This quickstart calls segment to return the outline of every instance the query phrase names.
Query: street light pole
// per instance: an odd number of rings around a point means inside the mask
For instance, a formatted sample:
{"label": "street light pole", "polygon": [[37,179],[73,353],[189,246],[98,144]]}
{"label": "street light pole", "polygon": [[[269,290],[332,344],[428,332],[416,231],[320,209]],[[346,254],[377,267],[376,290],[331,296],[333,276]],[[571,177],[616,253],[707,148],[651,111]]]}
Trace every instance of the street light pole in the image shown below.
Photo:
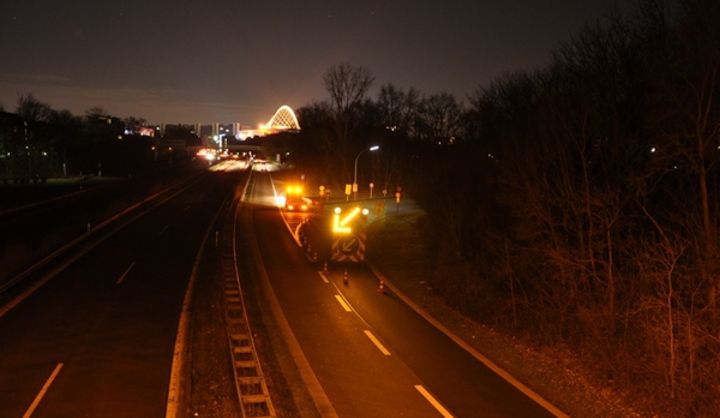
{"label": "street light pole", "polygon": [[379,149],[379,145],[374,145],[366,149],[364,149],[359,152],[355,158],[354,165],[354,172],[352,188],[354,197],[353,200],[356,200],[358,187],[357,184],[357,173],[358,161],[361,154],[366,151],[371,151],[369,152],[375,151]]}

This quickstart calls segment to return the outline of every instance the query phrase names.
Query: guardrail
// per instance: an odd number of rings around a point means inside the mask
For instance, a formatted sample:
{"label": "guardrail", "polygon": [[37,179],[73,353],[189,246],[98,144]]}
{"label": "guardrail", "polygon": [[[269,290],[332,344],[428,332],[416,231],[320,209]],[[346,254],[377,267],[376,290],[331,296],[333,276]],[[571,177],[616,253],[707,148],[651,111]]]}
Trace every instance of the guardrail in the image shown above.
{"label": "guardrail", "polygon": [[[250,327],[238,271],[237,248],[237,211],[241,203],[239,201],[234,210],[228,212],[232,215],[232,219],[224,221],[221,264],[224,283],[224,289],[225,321],[227,329],[228,342],[233,368],[234,380],[241,411],[244,417],[277,417],[276,412],[271,400]],[[241,200],[245,194],[252,175],[250,173],[242,193]]]}

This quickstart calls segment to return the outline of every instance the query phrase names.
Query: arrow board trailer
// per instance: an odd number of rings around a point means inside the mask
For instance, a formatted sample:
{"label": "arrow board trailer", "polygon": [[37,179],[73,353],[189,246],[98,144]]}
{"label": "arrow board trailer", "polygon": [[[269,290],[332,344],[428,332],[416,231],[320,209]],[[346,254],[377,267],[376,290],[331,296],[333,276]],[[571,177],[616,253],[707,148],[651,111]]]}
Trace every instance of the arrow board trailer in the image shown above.
{"label": "arrow board trailer", "polygon": [[325,211],[316,215],[308,217],[298,229],[298,238],[302,247],[311,261],[321,264],[328,263],[363,263],[365,258],[366,240],[365,228],[367,223],[368,210],[358,207],[336,207],[331,211]]}
{"label": "arrow board trailer", "polygon": [[366,236],[365,232],[361,231],[354,234],[338,237],[333,242],[330,260],[334,262],[343,262],[360,263],[364,261]]}

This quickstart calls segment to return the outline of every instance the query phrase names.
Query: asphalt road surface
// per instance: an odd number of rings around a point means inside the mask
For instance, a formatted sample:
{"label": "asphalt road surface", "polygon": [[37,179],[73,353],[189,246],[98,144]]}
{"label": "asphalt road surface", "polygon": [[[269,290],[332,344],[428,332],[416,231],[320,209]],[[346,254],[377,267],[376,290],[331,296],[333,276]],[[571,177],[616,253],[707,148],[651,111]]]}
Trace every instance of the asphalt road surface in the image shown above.
{"label": "asphalt road surface", "polygon": [[[9,297],[0,295],[0,417],[162,417],[165,413],[174,340],[183,297],[199,246],[217,211],[243,177],[241,173],[210,172],[164,203],[144,208],[120,222],[130,222],[86,253],[11,310],[2,309]],[[349,267],[350,285],[342,284],[342,268],[334,267],[325,275],[307,260],[289,232],[275,204],[269,173],[255,172],[247,205],[262,262],[281,308],[302,351],[337,414],[342,417],[543,417],[551,414],[479,362],[390,293],[377,293],[377,279],[364,267]],[[35,279],[48,272],[39,270]]]}
{"label": "asphalt road surface", "polygon": [[239,173],[211,172],[162,205],[152,208],[84,255],[26,299],[0,317],[0,417],[22,417],[32,411],[32,417],[161,417],[165,414],[169,376],[179,314],[185,290],[200,243],[212,219],[239,179]]}
{"label": "asphalt road surface", "polygon": [[535,417],[552,416],[549,412],[491,371],[390,293],[381,294],[377,290],[378,281],[365,267],[349,267],[349,286],[342,283],[343,267],[334,267],[324,276],[306,258],[291,236],[277,208],[273,207],[273,190],[269,174],[254,175],[250,202],[254,204],[254,228],[267,273],[281,307],[316,376],[340,417],[430,417],[441,416],[474,417]]}

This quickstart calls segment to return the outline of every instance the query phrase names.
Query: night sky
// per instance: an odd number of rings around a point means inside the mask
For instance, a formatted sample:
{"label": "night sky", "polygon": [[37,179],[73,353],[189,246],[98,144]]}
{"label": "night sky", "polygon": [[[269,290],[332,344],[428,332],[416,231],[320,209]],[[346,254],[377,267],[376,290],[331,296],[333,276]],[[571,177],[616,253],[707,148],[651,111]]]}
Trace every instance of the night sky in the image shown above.
{"label": "night sky", "polygon": [[373,96],[381,84],[390,83],[403,87],[415,87],[425,94],[448,91],[463,99],[466,94],[506,71],[528,69],[548,64],[552,49],[589,21],[608,14],[615,0],[593,0],[357,1],[195,1],[111,1],[1,0],[0,5],[0,103],[8,111],[13,111],[19,94],[30,93],[57,109],[68,109],[77,115],[96,105],[116,116],[138,116],[153,122],[240,122],[251,126],[268,119],[281,103],[296,107],[326,98],[321,74],[334,63],[347,62],[368,67],[376,76]]}

